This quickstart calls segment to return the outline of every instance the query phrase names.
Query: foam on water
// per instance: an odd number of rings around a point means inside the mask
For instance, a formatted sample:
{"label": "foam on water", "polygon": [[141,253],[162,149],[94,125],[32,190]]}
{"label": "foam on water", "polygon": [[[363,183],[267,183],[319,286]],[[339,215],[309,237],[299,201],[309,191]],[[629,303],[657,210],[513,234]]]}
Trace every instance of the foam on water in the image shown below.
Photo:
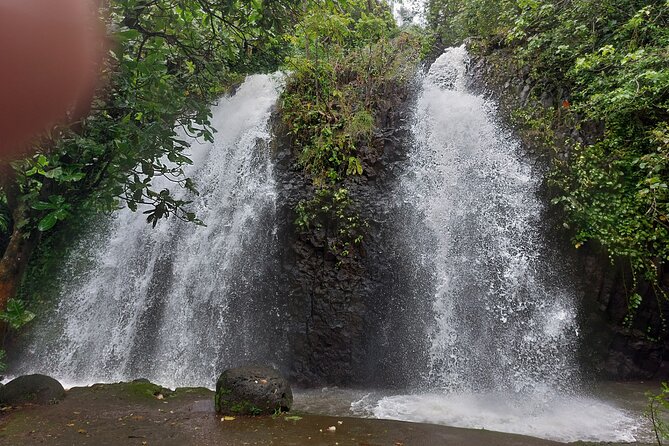
{"label": "foam on water", "polygon": [[543,400],[527,400],[510,398],[508,394],[482,394],[464,393],[442,394],[433,393],[429,394],[391,396],[383,398],[367,410],[376,418],[439,424],[457,427],[480,429],[519,434],[565,442],[586,441],[634,442],[640,439],[639,434],[650,432],[641,430],[645,421],[639,416],[597,399],[580,396],[557,396]]}
{"label": "foam on water", "polygon": [[656,387],[646,384],[629,385],[618,383],[609,383],[603,388],[595,388],[588,392],[573,394],[512,395],[507,392],[487,393],[466,392],[452,393],[434,392],[396,395],[386,390],[326,388],[295,391],[295,409],[309,413],[337,416],[354,416],[436,424],[457,427],[513,433],[564,442],[584,441],[603,442],[653,442],[652,425],[642,414],[640,409],[646,406],[645,392]]}

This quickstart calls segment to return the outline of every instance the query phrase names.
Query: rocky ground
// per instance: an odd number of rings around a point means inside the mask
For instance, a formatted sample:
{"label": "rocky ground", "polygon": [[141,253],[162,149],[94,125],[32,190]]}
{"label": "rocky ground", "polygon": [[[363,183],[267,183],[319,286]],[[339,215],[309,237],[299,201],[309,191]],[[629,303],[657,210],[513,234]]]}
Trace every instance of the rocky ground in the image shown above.
{"label": "rocky ground", "polygon": [[200,388],[179,389],[173,392],[146,382],[135,382],[70,389],[62,401],[44,405],[26,405],[4,409],[0,417],[0,445],[93,445],[98,446],[138,445],[182,446],[231,445],[346,445],[365,446],[380,445],[401,446],[405,445],[538,446],[559,445],[554,442],[529,437],[485,431],[394,421],[320,416],[294,412],[268,417],[230,417],[223,419],[214,412],[213,391]]}

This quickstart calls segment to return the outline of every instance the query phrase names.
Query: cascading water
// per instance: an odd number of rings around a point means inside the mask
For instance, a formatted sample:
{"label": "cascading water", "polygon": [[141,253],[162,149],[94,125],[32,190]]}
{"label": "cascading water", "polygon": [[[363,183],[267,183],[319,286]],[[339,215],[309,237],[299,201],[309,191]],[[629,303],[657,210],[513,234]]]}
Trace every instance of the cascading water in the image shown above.
{"label": "cascading water", "polygon": [[[398,320],[403,313],[421,316],[406,322],[408,347],[401,352],[427,359],[425,365],[414,357],[407,361],[423,378],[421,391],[410,395],[348,391],[299,393],[295,403],[316,407],[333,401],[358,415],[512,432],[559,440],[634,441],[639,418],[581,392],[575,354],[578,344],[577,312],[573,290],[564,284],[541,236],[543,206],[537,196],[540,174],[523,155],[518,142],[496,122],[493,103],[467,91],[467,55],[464,48],[452,48],[438,59],[425,77],[415,110],[414,145],[399,191],[397,219],[402,256],[413,270],[426,271],[433,281],[413,284],[427,276],[421,273],[406,281],[416,288],[402,302],[427,307],[428,311],[397,311]],[[198,227],[174,219],[160,222],[154,230],[147,226],[142,216],[123,209],[82,240],[65,263],[58,284],[60,303],[32,329],[32,338],[11,371],[15,374],[45,372],[70,385],[144,378],[171,387],[195,385],[211,387],[219,370],[245,362],[271,362],[280,366],[290,355],[282,319],[287,312],[280,302],[279,265],[275,216],[277,194],[268,146],[271,109],[277,98],[278,83],[273,77],[251,75],[233,97],[223,99],[214,109],[213,124],[219,130],[214,144],[193,143],[193,164],[186,174],[196,179],[201,195],[187,198],[207,227]],[[409,348],[417,344],[428,346],[424,355]],[[389,344],[395,332],[388,330]]]}
{"label": "cascading water", "polygon": [[546,279],[552,268],[540,257],[545,248],[540,241],[541,205],[536,195],[540,176],[520,156],[518,143],[495,123],[491,103],[465,91],[466,50],[462,47],[449,50],[434,63],[424,84],[424,90],[418,104],[414,131],[416,142],[409,173],[403,184],[406,198],[416,204],[428,234],[434,238],[433,249],[424,252],[433,259],[436,289],[433,305],[436,320],[431,329],[430,377],[437,386],[450,390],[510,390],[516,392],[531,391],[544,386],[564,388],[573,384],[576,372],[573,359],[578,331],[575,307],[570,289],[563,286],[549,286]]}
{"label": "cascading water", "polygon": [[46,372],[68,384],[125,380],[142,377],[170,387],[193,385],[211,387],[219,370],[246,360],[271,360],[282,344],[272,328],[280,311],[273,300],[274,290],[264,285],[274,263],[276,193],[268,144],[270,114],[278,95],[278,79],[264,75],[255,75],[248,78],[233,97],[223,99],[213,109],[212,125],[218,130],[213,144],[193,141],[192,156],[194,163],[185,173],[196,180],[200,195],[185,198],[193,201],[192,209],[208,226],[200,227],[174,219],[160,222],[153,230],[141,214],[122,209],[96,233],[83,239],[72,257],[67,260],[61,279],[60,304],[32,330],[34,339],[23,352],[15,373]]}
{"label": "cascading water", "polygon": [[368,413],[380,417],[504,431],[562,440],[631,440],[639,420],[619,409],[578,394],[579,374],[574,360],[579,338],[574,291],[559,278],[559,267],[546,258],[547,247],[541,239],[542,205],[537,195],[541,174],[522,154],[518,142],[496,122],[494,103],[467,91],[467,53],[464,47],[448,49],[432,66],[422,83],[422,90],[415,109],[414,145],[399,194],[413,221],[402,223],[398,232],[408,246],[407,257],[419,268],[429,268],[435,282],[421,305],[431,305],[434,319],[426,323],[429,350],[423,389],[426,393],[385,397],[375,401],[357,401],[355,411],[367,406]]}

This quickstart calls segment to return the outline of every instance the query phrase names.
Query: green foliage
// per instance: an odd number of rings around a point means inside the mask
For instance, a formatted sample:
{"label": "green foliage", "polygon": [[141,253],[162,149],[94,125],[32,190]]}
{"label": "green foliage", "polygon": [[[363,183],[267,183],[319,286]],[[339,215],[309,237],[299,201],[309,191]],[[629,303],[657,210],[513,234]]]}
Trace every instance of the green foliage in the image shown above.
{"label": "green foliage", "polygon": [[9,232],[11,224],[11,217],[7,202],[7,198],[3,191],[0,188],[0,234],[5,234]]}
{"label": "green foliage", "polygon": [[576,231],[576,243],[582,243],[590,239],[598,240],[615,256],[630,258],[634,269],[651,282],[655,282],[659,268],[669,260],[669,143],[669,67],[667,63],[669,43],[669,3],[657,5],[647,5],[625,17],[618,17],[618,25],[607,29],[606,38],[596,41],[594,48],[578,57],[565,77],[574,86],[573,109],[587,119],[603,123],[605,131],[601,139],[591,146],[576,146],[570,160],[555,176],[555,182],[564,191],[556,201],[563,204]]}
{"label": "green foliage", "polygon": [[664,381],[658,394],[647,393],[648,400],[648,404],[645,416],[651,421],[658,446],[662,446],[664,440],[669,440],[669,426],[666,420],[669,413],[669,385]]}
{"label": "green foliage", "polygon": [[25,270],[25,275],[17,291],[16,298],[24,300],[28,303],[28,309],[39,316],[57,303],[53,301],[59,294],[62,283],[54,278],[63,274],[65,266],[63,259],[68,258],[70,262],[75,262],[74,270],[83,271],[92,268],[91,258],[79,249],[79,242],[99,229],[106,221],[105,217],[86,213],[78,212],[75,218],[70,218],[65,224],[47,232],[33,252]]}
{"label": "green foliage", "polygon": [[376,5],[375,10],[382,17],[374,17],[357,8],[343,12],[338,9],[316,8],[308,13],[299,27],[294,42],[299,52],[286,60],[291,73],[282,98],[282,116],[300,156],[300,164],[313,175],[317,187],[335,183],[348,175],[362,175],[362,162],[357,156],[358,146],[370,143],[374,127],[374,114],[379,105],[379,90],[392,80],[396,82],[406,81],[408,74],[415,64],[411,63],[406,40],[399,45],[400,55],[394,54],[389,37],[394,23],[386,8]]}
{"label": "green foliage", "polygon": [[27,310],[25,302],[17,299],[9,299],[6,310],[0,313],[0,319],[8,324],[12,329],[17,330],[30,322],[35,318],[35,314]]}
{"label": "green foliage", "polygon": [[154,224],[171,215],[198,223],[197,217],[187,210],[188,201],[174,197],[169,188],[155,187],[155,179],[161,177],[196,194],[195,182],[184,175],[183,167],[191,162],[188,155],[189,143],[185,135],[211,141],[215,130],[210,125],[210,103],[243,74],[250,71],[274,69],[285,54],[285,34],[295,14],[293,2],[260,0],[251,2],[202,0],[114,0],[108,3],[106,15],[115,43],[103,71],[109,85],[94,100],[90,114],[70,128],[57,130],[53,139],[42,144],[35,156],[15,163],[20,199],[29,211],[21,227],[47,232],[58,223],[84,211],[113,211],[124,201],[132,211],[142,206],[148,222]]}
{"label": "green foliage", "polygon": [[0,190],[0,253],[4,252],[9,241],[10,236],[10,232],[12,228],[12,223],[11,212],[8,205],[7,201],[7,197],[1,187]]}
{"label": "green foliage", "polygon": [[361,244],[365,231],[368,226],[367,222],[363,221],[356,211],[348,190],[343,188],[334,191],[328,187],[317,190],[313,198],[309,200],[302,200],[296,207],[297,218],[295,223],[299,231],[306,233],[314,229],[318,230],[329,229],[326,233],[331,234],[326,240],[328,250],[336,256],[343,257],[349,256],[357,246]]}
{"label": "green foliage", "polygon": [[386,106],[388,96],[402,89],[414,74],[423,42],[415,33],[398,31],[388,7],[380,2],[364,0],[327,4],[312,8],[299,25],[293,41],[297,52],[285,62],[291,73],[281,98],[281,116],[299,156],[299,163],[312,178],[316,191],[314,197],[301,203],[296,207],[297,218],[296,223],[301,232],[326,226],[329,219],[333,219],[329,224],[334,226],[335,237],[328,242],[328,249],[337,256],[349,256],[362,239],[362,225],[344,183],[348,179],[364,174],[362,150],[373,145],[377,117]]}
{"label": "green foliage", "polygon": [[513,14],[516,10],[516,3],[523,3],[523,0],[503,0],[499,1],[483,0],[431,0],[427,2],[426,13],[428,24],[438,42],[444,45],[455,45],[470,37],[481,37],[500,40],[510,28],[513,20]]}

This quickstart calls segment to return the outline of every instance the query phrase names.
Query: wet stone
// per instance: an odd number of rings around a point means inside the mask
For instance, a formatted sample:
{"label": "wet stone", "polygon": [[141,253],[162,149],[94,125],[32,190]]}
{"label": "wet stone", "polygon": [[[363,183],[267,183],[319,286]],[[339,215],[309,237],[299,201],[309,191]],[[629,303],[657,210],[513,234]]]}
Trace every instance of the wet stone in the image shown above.
{"label": "wet stone", "polygon": [[65,391],[62,385],[56,380],[48,376],[39,374],[21,376],[9,382],[0,389],[0,403],[9,405],[32,404],[52,404],[62,400],[65,396]]}
{"label": "wet stone", "polygon": [[287,381],[275,369],[267,367],[241,367],[226,370],[220,376],[216,384],[215,405],[216,412],[223,415],[269,415],[290,410],[293,402],[292,391]]}

